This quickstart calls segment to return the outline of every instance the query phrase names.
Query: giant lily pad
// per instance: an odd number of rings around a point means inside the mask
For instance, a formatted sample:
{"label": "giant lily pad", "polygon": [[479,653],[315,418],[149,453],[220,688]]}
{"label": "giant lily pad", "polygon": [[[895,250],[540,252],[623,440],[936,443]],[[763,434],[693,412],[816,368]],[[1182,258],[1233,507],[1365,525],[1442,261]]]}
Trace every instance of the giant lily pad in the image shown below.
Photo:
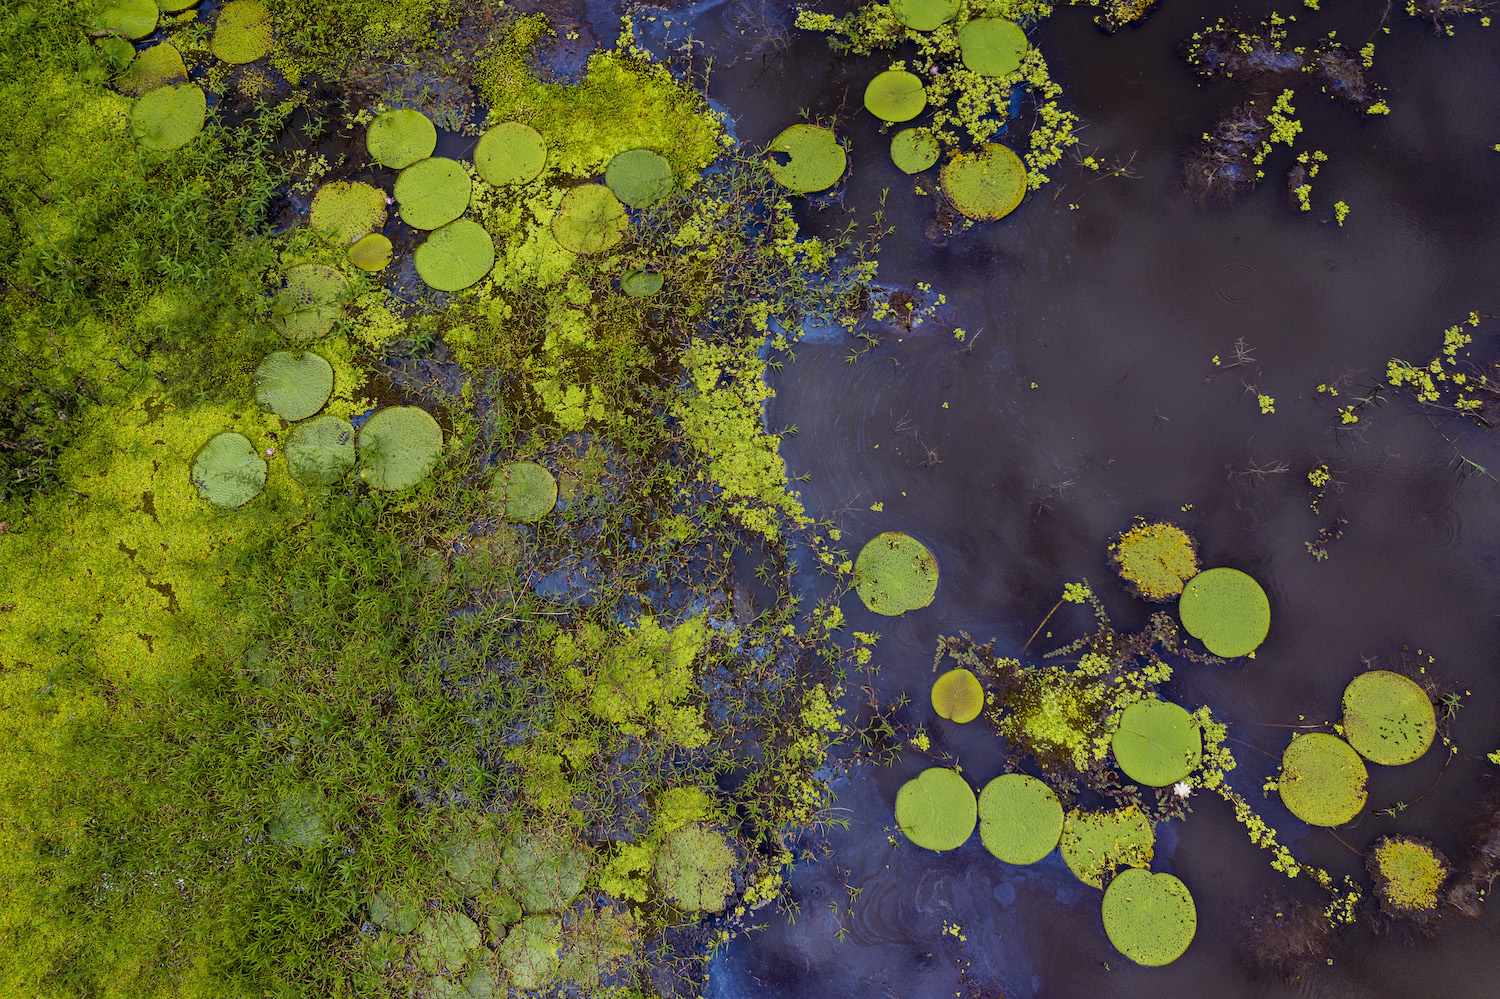
{"label": "giant lily pad", "polygon": [[438,855],[443,858],[445,873],[455,881],[477,894],[490,888],[502,865],[502,844],[500,836],[489,826],[481,826],[477,829],[461,828],[438,847]]}
{"label": "giant lily pad", "polygon": [[428,285],[438,291],[457,291],[471,286],[487,275],[494,265],[495,253],[493,238],[480,224],[468,219],[458,219],[436,230],[414,252],[414,261],[417,272]]}
{"label": "giant lily pad", "polygon": [[[187,72],[185,64],[179,51],[171,43],[161,42],[146,49],[137,55],[117,82],[120,91],[133,95],[140,95],[165,86],[187,82]],[[128,44],[117,38],[103,40],[123,44],[131,54],[136,55]]]}
{"label": "giant lily pad", "polygon": [[1367,770],[1359,755],[1343,740],[1327,733],[1306,733],[1294,738],[1284,752],[1278,786],[1283,802],[1294,815],[1312,825],[1334,827],[1354,819],[1363,808],[1367,799]]}
{"label": "giant lily pad", "polygon": [[660,291],[664,284],[664,277],[660,273],[637,268],[628,270],[621,275],[621,290],[631,297],[648,297]]}
{"label": "giant lily pad", "polygon": [[580,893],[586,881],[589,869],[586,849],[565,839],[539,839],[533,836],[515,838],[505,847],[502,857],[502,887],[528,912],[560,912],[567,908]]}
{"label": "giant lily pad", "polygon": [[418,965],[429,972],[444,970],[456,972],[463,968],[470,956],[481,945],[480,929],[467,915],[458,912],[444,911],[432,914],[422,923],[414,949]]}
{"label": "giant lily pad", "polygon": [[510,929],[495,955],[505,969],[511,985],[520,991],[534,991],[545,987],[555,979],[560,962],[559,955],[563,939],[559,921],[553,916],[528,916]]}
{"label": "giant lily pad", "polygon": [[1431,843],[1417,838],[1387,836],[1377,841],[1366,854],[1366,865],[1382,907],[1389,915],[1422,919],[1436,913],[1441,901],[1441,890],[1450,870],[1447,860]]}
{"label": "giant lily pad", "polygon": [[315,787],[303,786],[292,790],[285,795],[267,825],[267,834],[273,841],[304,849],[312,849],[331,840],[332,832],[323,813],[325,799],[321,790]]}
{"label": "giant lily pad", "polygon": [[226,63],[241,64],[252,62],[269,54],[271,50],[272,34],[269,11],[260,0],[231,0],[220,11],[210,44],[213,54]]}
{"label": "giant lily pad", "polygon": [[955,849],[968,840],[977,823],[977,803],[975,794],[963,777],[955,770],[944,768],[929,768],[899,788],[895,803],[895,816],[904,834],[918,846],[938,852]]}
{"label": "giant lily pad", "polygon": [[1163,787],[1180,781],[1199,765],[1202,746],[1200,726],[1191,714],[1177,704],[1154,699],[1134,702],[1122,712],[1119,726],[1112,738],[1112,747],[1119,767],[1132,781],[1149,786]]}
{"label": "giant lily pad", "polygon": [[393,246],[389,238],[379,233],[371,233],[354,242],[347,251],[347,257],[353,265],[364,271],[375,272],[382,270],[391,262]]}
{"label": "giant lily pad", "polygon": [[361,465],[360,476],[373,488],[385,490],[403,490],[416,485],[429,474],[441,455],[443,439],[440,426],[427,412],[415,407],[397,406],[379,410],[361,428],[356,441]]}
{"label": "giant lily pad", "polygon": [[314,415],[324,405],[331,394],[334,378],[332,366],[319,355],[306,352],[277,351],[267,356],[255,370],[254,380],[257,403],[289,422],[295,422]]}
{"label": "giant lily pad", "polygon": [[691,823],[672,833],[658,853],[655,866],[656,879],[670,903],[685,911],[722,912],[732,889],[732,873],[736,865],[734,854],[722,835],[697,823]]}
{"label": "giant lily pad", "polygon": [[1064,821],[1063,809],[1054,791],[1040,780],[1025,774],[1000,775],[989,782],[978,797],[979,835],[986,848],[1000,860],[1017,865],[1032,864],[1044,858],[1058,845]]}
{"label": "giant lily pad", "polygon": [[1436,734],[1436,720],[1434,707],[1426,692],[1412,679],[1390,671],[1374,670],[1362,674],[1349,683],[1343,694],[1343,734],[1353,748],[1372,763],[1391,766],[1414,762],[1428,750]]}
{"label": "giant lily pad", "polygon": [[216,435],[199,450],[192,465],[191,478],[202,498],[222,508],[238,508],[262,492],[269,467],[245,436],[233,432]]}
{"label": "giant lily pad", "polygon": [[893,138],[891,144],[891,157],[896,166],[906,174],[916,174],[927,170],[937,162],[940,154],[939,142],[931,135],[919,129],[910,128],[899,131]]}
{"label": "giant lily pad", "polygon": [[1121,534],[1109,548],[1110,559],[1129,587],[1141,598],[1155,602],[1164,602],[1177,597],[1182,593],[1185,583],[1198,572],[1197,554],[1192,538],[1185,531],[1173,524],[1165,522],[1139,523]]}
{"label": "giant lily pad", "polygon": [[825,190],[837,182],[843,174],[847,164],[847,155],[832,131],[823,127],[798,123],[782,131],[768,147],[767,168],[774,180],[783,187],[795,193],[811,193]]}
{"label": "giant lily pad", "polygon": [[161,151],[175,150],[190,141],[202,130],[206,117],[206,96],[199,87],[188,84],[161,87],[145,94],[135,102],[131,112],[131,125],[133,133],[145,148]]}
{"label": "giant lily pad", "polygon": [[472,181],[459,162],[443,157],[428,157],[401,171],[394,185],[394,195],[399,205],[402,220],[414,228],[426,230],[436,229],[458,218],[466,210],[472,195]]}
{"label": "giant lily pad", "polygon": [[1102,888],[1107,875],[1121,866],[1143,868],[1149,865],[1154,854],[1154,833],[1151,821],[1137,805],[1130,805],[1113,811],[1095,812],[1070,811],[1064,820],[1060,848],[1064,861],[1080,880],[1095,887]]}
{"label": "giant lily pad", "polygon": [[900,532],[886,532],[877,536],[865,545],[856,560],[854,568],[857,593],[868,608],[876,613],[893,616],[928,606],[934,598],[939,578],[939,570],[935,559],[927,548],[914,538]]}
{"label": "giant lily pad", "polygon": [[999,77],[1012,73],[1019,68],[1022,57],[1029,47],[1024,31],[1014,22],[1001,18],[978,18],[959,28],[958,37],[964,67],[986,76]]}
{"label": "giant lily pad", "polygon": [[887,122],[905,122],[917,117],[926,106],[927,96],[921,81],[914,73],[898,70],[890,70],[879,74],[868,83],[864,96],[865,107],[875,116]]}
{"label": "giant lily pad", "polygon": [[917,31],[930,31],[951,20],[957,12],[959,5],[958,0],[891,0],[890,7],[893,14],[902,25]]}
{"label": "giant lily pad", "polygon": [[420,912],[417,902],[398,889],[393,888],[375,893],[369,899],[370,922],[389,932],[399,934],[409,933],[416,928],[420,917]]}
{"label": "giant lily pad", "polygon": [[305,263],[293,267],[287,272],[286,285],[273,302],[272,320],[291,340],[306,341],[326,336],[343,310],[339,300],[347,288],[347,281],[337,269],[325,264]]}
{"label": "giant lily pad", "polygon": [[931,698],[934,709],[938,715],[959,723],[968,723],[978,716],[984,705],[984,689],[977,677],[967,669],[959,668],[944,673],[934,684],[931,691]]}
{"label": "giant lily pad", "polygon": [[672,191],[673,179],[671,167],[666,159],[654,151],[647,149],[632,149],[620,153],[611,159],[605,171],[605,183],[623,203],[633,208],[645,208],[665,198]]}
{"label": "giant lily pad", "polygon": [[966,217],[978,221],[994,221],[1009,214],[1021,203],[1027,188],[1027,170],[1021,159],[1005,145],[985,144],[978,152],[954,155],[941,169],[941,184],[944,192],[955,208]]}
{"label": "giant lily pad", "polygon": [[96,22],[99,31],[112,32],[132,40],[138,40],[151,34],[157,27],[159,11],[155,0],[107,0],[97,14]]}
{"label": "giant lily pad", "polygon": [[1195,903],[1187,887],[1174,875],[1129,868],[1110,881],[1102,902],[1103,923],[1112,944],[1124,955],[1141,966],[1155,967],[1171,963],[1184,953],[1196,934],[1197,920]]}
{"label": "giant lily pad", "polygon": [[537,521],[549,514],[556,504],[558,492],[556,480],[546,468],[533,462],[519,461],[508,463],[496,470],[492,478],[491,491],[507,520],[524,522]]}
{"label": "giant lily pad", "polygon": [[338,245],[347,245],[384,224],[387,216],[384,191],[363,182],[334,181],[323,185],[314,196],[310,209],[310,225]]}
{"label": "giant lily pad", "polygon": [[382,112],[369,124],[367,131],[367,148],[372,158],[386,167],[400,170],[431,156],[436,146],[436,129],[432,122],[419,111],[407,109]]}
{"label": "giant lily pad", "polygon": [[551,230],[558,243],[566,249],[576,254],[592,254],[601,252],[615,246],[623,236],[626,226],[625,207],[608,187],[595,183],[586,183],[567,190],[551,225]]}
{"label": "giant lily pad", "polygon": [[295,426],[288,440],[285,454],[289,471],[294,479],[305,486],[316,488],[331,485],[341,479],[354,466],[356,458],[353,427],[347,422],[334,416],[326,416]]}
{"label": "giant lily pad", "polygon": [[511,121],[502,123],[486,131],[478,141],[474,154],[475,168],[481,179],[487,183],[498,186],[528,183],[540,174],[546,163],[547,146],[543,137],[534,128],[519,122]]}
{"label": "giant lily pad", "polygon": [[1186,583],[1179,604],[1179,611],[1184,629],[1191,635],[1201,640],[1211,653],[1226,658],[1244,656],[1254,651],[1265,639],[1269,631],[1270,609],[1265,592],[1253,578],[1236,569],[1220,567],[1200,572]]}
{"label": "giant lily pad", "polygon": [[158,6],[163,13],[178,13],[196,5],[201,0],[156,0]]}

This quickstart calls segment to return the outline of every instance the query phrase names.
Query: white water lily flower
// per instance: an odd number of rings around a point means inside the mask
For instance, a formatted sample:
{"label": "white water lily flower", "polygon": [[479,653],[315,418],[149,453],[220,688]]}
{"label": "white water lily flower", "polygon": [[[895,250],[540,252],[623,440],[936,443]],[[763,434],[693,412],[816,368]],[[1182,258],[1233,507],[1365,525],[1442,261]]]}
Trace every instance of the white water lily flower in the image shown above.
{"label": "white water lily flower", "polygon": [[1186,781],[1179,781],[1173,785],[1173,792],[1179,797],[1185,799],[1189,797],[1193,789],[1191,784]]}

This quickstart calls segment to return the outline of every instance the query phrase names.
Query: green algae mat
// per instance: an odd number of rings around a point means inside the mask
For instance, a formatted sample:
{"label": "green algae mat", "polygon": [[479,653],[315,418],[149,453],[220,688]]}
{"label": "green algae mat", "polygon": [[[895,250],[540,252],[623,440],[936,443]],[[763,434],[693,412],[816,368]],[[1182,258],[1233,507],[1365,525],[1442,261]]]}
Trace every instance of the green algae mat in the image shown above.
{"label": "green algae mat", "polygon": [[1179,603],[1179,615],[1188,634],[1200,640],[1211,653],[1227,659],[1251,654],[1264,641],[1269,631],[1270,617],[1269,601],[1263,589],[1252,577],[1236,569],[1221,567],[1198,573],[1185,584]]}
{"label": "green algae mat", "polygon": [[1426,692],[1410,678],[1390,671],[1374,670],[1360,675],[1348,684],[1343,695],[1343,734],[1353,749],[1370,762],[1387,766],[1394,766],[1414,762],[1428,751],[1436,735],[1436,718],[1434,705]]}
{"label": "green algae mat", "polygon": [[1181,880],[1172,875],[1133,868],[1123,871],[1110,881],[1102,903],[1103,922],[1111,943],[1123,954],[1138,964],[1149,967],[1163,966],[1176,960],[1185,952],[1195,936],[1197,925],[1196,907],[1192,895]]}
{"label": "green algae mat", "polygon": [[869,610],[888,616],[896,616],[928,606],[935,596],[939,575],[936,559],[923,544],[910,536],[899,532],[886,532],[875,537],[864,546],[854,564],[856,592]]}
{"label": "green algae mat", "polygon": [[902,832],[917,846],[939,852],[956,849],[969,839],[975,828],[978,817],[976,796],[964,778],[955,770],[944,768],[929,768],[899,788],[895,803],[895,815]]}
{"label": "green algae mat", "polygon": [[989,781],[978,797],[979,832],[984,846],[997,858],[1010,864],[1027,865],[1040,861],[1058,847],[1064,824],[1064,812],[1055,792],[1045,783],[1029,775],[1006,774]]}
{"label": "green algae mat", "polygon": [[1147,786],[1162,787],[1181,781],[1198,766],[1202,751],[1201,728],[1191,714],[1179,705],[1155,699],[1146,699],[1132,704],[1121,713],[1119,724],[1111,739],[1113,753],[1122,772],[1133,781]]}
{"label": "green algae mat", "polygon": [[1283,753],[1281,771],[1277,784],[1282,801],[1294,815],[1311,825],[1333,827],[1353,820],[1364,808],[1367,796],[1367,770],[1361,757],[1343,740],[1327,733],[1307,733],[1295,737]]}

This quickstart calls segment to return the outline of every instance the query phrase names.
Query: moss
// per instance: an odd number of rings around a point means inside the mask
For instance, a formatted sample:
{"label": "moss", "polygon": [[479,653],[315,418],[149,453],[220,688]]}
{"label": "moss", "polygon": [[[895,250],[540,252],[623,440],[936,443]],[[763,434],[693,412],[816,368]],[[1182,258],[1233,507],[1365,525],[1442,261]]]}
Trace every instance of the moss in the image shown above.
{"label": "moss", "polygon": [[1196,548],[1192,538],[1176,525],[1164,522],[1140,522],[1121,534],[1109,547],[1110,561],[1119,571],[1127,586],[1143,599],[1155,602],[1165,602],[1180,595],[1185,583],[1198,572]]}
{"label": "moss", "polygon": [[1441,890],[1450,872],[1450,867],[1445,857],[1429,842],[1417,838],[1388,836],[1379,839],[1366,854],[1366,864],[1382,907],[1389,914],[1400,917],[1424,919],[1435,914],[1441,902]]}

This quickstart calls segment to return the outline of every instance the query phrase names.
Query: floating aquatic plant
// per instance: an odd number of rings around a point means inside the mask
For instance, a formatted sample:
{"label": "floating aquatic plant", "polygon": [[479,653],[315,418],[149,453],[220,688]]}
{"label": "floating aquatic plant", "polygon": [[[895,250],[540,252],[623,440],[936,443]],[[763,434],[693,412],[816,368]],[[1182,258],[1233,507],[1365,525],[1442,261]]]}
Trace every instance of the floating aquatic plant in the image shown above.
{"label": "floating aquatic plant", "polygon": [[394,193],[403,221],[414,228],[426,230],[436,229],[460,217],[467,208],[472,196],[472,181],[460,163],[444,157],[428,157],[402,170],[395,182]]}
{"label": "floating aquatic plant", "polygon": [[324,794],[315,787],[301,786],[285,794],[267,825],[267,834],[272,841],[304,849],[312,849],[331,840],[332,832],[323,813]]}
{"label": "floating aquatic plant", "polygon": [[1211,653],[1226,658],[1244,656],[1254,651],[1267,637],[1270,620],[1269,602],[1264,591],[1253,578],[1236,569],[1221,567],[1198,573],[1185,584],[1179,603],[1179,612],[1184,629],[1192,636],[1201,640]]}
{"label": "floating aquatic plant", "polygon": [[957,35],[964,67],[985,76],[1000,77],[1015,72],[1020,66],[1022,57],[1029,47],[1024,31],[1012,21],[1002,18],[976,18],[960,28]]}
{"label": "floating aquatic plant", "polygon": [[481,943],[479,927],[465,914],[446,910],[430,914],[422,923],[413,950],[418,965],[429,972],[443,971],[456,972],[463,968]]}
{"label": "floating aquatic plant", "polygon": [[245,436],[233,432],[216,435],[199,450],[193,461],[191,477],[202,498],[222,508],[238,508],[262,492],[267,474],[267,465]]}
{"label": "floating aquatic plant", "polygon": [[[121,73],[126,71],[137,57],[136,50],[130,41],[118,35],[110,34],[98,38],[95,43],[109,70],[114,73]],[[120,88],[127,93],[137,94],[153,87],[146,87],[139,90],[132,90],[127,87],[128,75],[119,81]]]}
{"label": "floating aquatic plant", "polygon": [[1332,827],[1355,819],[1367,801],[1367,771],[1362,759],[1347,743],[1333,735],[1324,733],[1307,733],[1295,736],[1283,754],[1281,771],[1277,784],[1283,802],[1294,815],[1312,825]]}
{"label": "floating aquatic plant", "polygon": [[368,905],[371,922],[389,932],[400,934],[408,933],[415,929],[420,917],[420,910],[416,901],[397,888],[385,889],[371,895]]}
{"label": "floating aquatic plant", "polygon": [[378,188],[358,181],[333,181],[323,185],[314,196],[310,208],[310,225],[338,245],[348,245],[383,225],[387,215],[384,191]]}
{"label": "floating aquatic plant", "polygon": [[1061,835],[1060,850],[1066,864],[1080,880],[1095,887],[1102,888],[1107,875],[1119,867],[1148,868],[1154,854],[1154,835],[1152,822],[1139,806],[1129,805],[1116,810],[1101,812],[1070,811],[1065,818]]}
{"label": "floating aquatic plant", "polygon": [[401,170],[431,156],[436,147],[436,128],[426,116],[417,110],[404,109],[382,112],[369,125],[366,135],[367,148],[372,158],[385,167]]}
{"label": "floating aquatic plant", "polygon": [[272,307],[272,320],[291,340],[308,341],[325,336],[343,311],[340,299],[347,289],[347,281],[336,268],[321,263],[305,263],[294,266],[287,272],[286,287],[277,295]]}
{"label": "floating aquatic plant", "polygon": [[269,11],[260,0],[231,0],[220,11],[210,44],[213,54],[228,64],[243,64],[252,62],[269,54],[271,50],[272,34]]}
{"label": "floating aquatic plant", "polygon": [[119,79],[117,85],[121,91],[133,95],[141,95],[165,86],[187,82],[187,69],[178,48],[167,42],[161,42],[146,49],[138,54],[122,39],[116,37],[100,40],[105,43],[112,42],[121,45],[135,58],[127,61],[129,66]]}
{"label": "floating aquatic plant", "polygon": [[502,186],[528,183],[539,176],[546,163],[547,146],[542,134],[522,122],[508,121],[487,130],[480,138],[474,152],[475,169],[482,180],[496,186]]}
{"label": "floating aquatic plant", "polygon": [[582,989],[585,995],[593,995],[602,977],[617,967],[621,959],[636,952],[640,944],[636,920],[627,908],[601,907],[574,913],[559,974],[568,982]]}
{"label": "floating aquatic plant", "polygon": [[631,269],[624,272],[621,277],[621,290],[631,297],[648,297],[660,291],[664,284],[664,277],[659,273],[642,269]]}
{"label": "floating aquatic plant", "polygon": [[290,422],[295,422],[314,415],[327,401],[332,392],[334,377],[332,366],[321,356],[307,352],[278,351],[267,356],[258,366],[254,374],[256,401],[264,408]]}
{"label": "floating aquatic plant", "polygon": [[528,916],[511,928],[496,953],[498,961],[505,970],[512,986],[524,992],[541,989],[553,981],[559,968],[562,933],[559,921],[554,916]]}
{"label": "floating aquatic plant", "polygon": [[331,485],[339,481],[354,466],[356,459],[353,427],[347,422],[335,416],[325,416],[293,427],[286,448],[286,459],[289,471],[293,478],[304,486],[315,488]]}
{"label": "floating aquatic plant", "polygon": [[133,133],[145,148],[161,151],[175,150],[189,142],[202,130],[206,117],[206,96],[200,88],[189,83],[157,88],[147,93],[137,100],[131,111],[131,125]]}
{"label": "floating aquatic plant", "polygon": [[1194,542],[1187,532],[1173,524],[1165,522],[1137,523],[1121,534],[1109,548],[1110,560],[1132,591],[1143,599],[1154,602],[1165,602],[1180,596],[1186,582],[1198,572],[1198,561]]}
{"label": "floating aquatic plant", "polygon": [[952,19],[958,10],[959,4],[958,0],[891,0],[890,7],[892,13],[902,25],[918,31],[931,31]]}
{"label": "floating aquatic plant", "polygon": [[938,715],[959,723],[967,723],[978,717],[984,705],[984,688],[976,676],[966,668],[956,668],[945,673],[932,685],[931,698],[934,709]]}
{"label": "floating aquatic plant", "polygon": [[459,219],[437,229],[414,252],[414,262],[418,275],[431,287],[438,291],[453,292],[472,286],[490,272],[495,262],[494,240],[485,228],[470,219]]}
{"label": "floating aquatic plant", "polygon": [[1347,686],[1343,695],[1343,734],[1353,749],[1372,763],[1389,766],[1402,765],[1419,759],[1430,747],[1436,734],[1436,717],[1433,703],[1425,691],[1410,678],[1390,671],[1373,670],[1355,677]]}
{"label": "floating aquatic plant", "polygon": [[966,217],[978,221],[998,220],[1011,213],[1021,203],[1027,188],[1027,174],[1025,164],[1012,150],[1002,144],[988,143],[972,153],[960,153],[949,159],[941,169],[941,188],[955,208]]}
{"label": "floating aquatic plant", "polygon": [[684,911],[722,912],[732,889],[732,873],[736,865],[735,857],[723,835],[698,823],[691,823],[672,833],[658,852],[655,864],[655,877],[668,901]]}
{"label": "floating aquatic plant", "polygon": [[[829,188],[841,178],[847,165],[847,154],[831,130],[808,124],[797,124],[789,127],[776,136],[768,148],[767,168],[774,180],[789,191],[802,194],[818,192]],[[779,155],[786,157],[785,161],[778,159]]]}
{"label": "floating aquatic plant", "polygon": [[377,272],[388,266],[392,257],[393,246],[389,238],[379,233],[370,233],[354,242],[347,251],[347,256],[351,264],[366,272]]}
{"label": "floating aquatic plant", "polygon": [[577,844],[560,838],[539,839],[533,836],[519,836],[508,843],[501,854],[500,886],[528,912],[560,912],[566,909],[580,893],[586,881],[589,869],[586,850]]}
{"label": "floating aquatic plant", "polygon": [[879,74],[871,80],[864,93],[864,105],[872,114],[886,122],[905,122],[917,117],[926,106],[927,96],[921,81],[915,74],[901,70],[889,70]]}
{"label": "floating aquatic plant", "polygon": [[558,492],[557,483],[551,472],[541,465],[527,461],[509,462],[497,469],[492,478],[491,491],[507,520],[523,522],[538,521],[550,513],[556,504]]}
{"label": "floating aquatic plant", "polygon": [[1389,836],[1379,839],[1366,853],[1366,866],[1383,909],[1392,916],[1421,919],[1435,914],[1441,901],[1441,890],[1450,872],[1450,866],[1441,852],[1428,841],[1412,837]]}
{"label": "floating aquatic plant", "polygon": [[1000,860],[1017,865],[1032,864],[1046,857],[1058,845],[1064,822],[1063,809],[1054,791],[1045,783],[1028,775],[1011,773],[996,777],[985,786],[978,798],[978,816],[980,837],[985,847]]}
{"label": "floating aquatic plant", "polygon": [[939,160],[940,146],[936,138],[920,129],[909,128],[898,131],[891,141],[891,157],[896,166],[907,174],[917,174],[929,169]]}
{"label": "floating aquatic plant", "polygon": [[1139,965],[1154,967],[1170,964],[1183,954],[1195,936],[1197,925],[1196,907],[1191,894],[1182,881],[1173,875],[1132,868],[1121,872],[1110,883],[1105,892],[1102,904],[1103,924],[1112,944],[1124,955]]}
{"label": "floating aquatic plant", "polygon": [[482,892],[491,888],[501,867],[502,842],[498,833],[487,824],[476,828],[460,828],[438,847],[438,854],[443,860],[445,873],[457,883],[475,892]]}
{"label": "floating aquatic plant", "polygon": [[955,849],[968,840],[977,823],[977,803],[975,794],[966,781],[956,770],[944,768],[929,768],[902,786],[898,791],[895,803],[895,817],[904,834],[918,846],[938,852]]}
{"label": "floating aquatic plant", "polygon": [[115,33],[127,39],[138,40],[151,34],[157,27],[159,12],[156,0],[109,0],[100,9],[95,20],[99,31]]}
{"label": "floating aquatic plant", "polygon": [[923,544],[910,536],[899,532],[885,532],[875,537],[863,547],[854,565],[856,591],[866,606],[876,613],[893,616],[928,606],[934,598],[939,578],[939,571],[935,558]]}
{"label": "floating aquatic plant", "polygon": [[571,188],[565,194],[550,227],[559,244],[569,251],[580,254],[592,254],[604,251],[616,245],[623,236],[626,225],[625,207],[608,187],[595,183],[587,183]]}
{"label": "floating aquatic plant", "polygon": [[673,178],[671,167],[667,160],[651,149],[632,149],[619,153],[610,160],[605,172],[605,183],[621,202],[633,208],[644,208],[658,202],[672,192]]}
{"label": "floating aquatic plant", "polygon": [[1202,752],[1201,728],[1191,714],[1177,704],[1154,699],[1146,699],[1131,704],[1121,714],[1118,728],[1112,738],[1112,749],[1121,771],[1133,781],[1147,786],[1162,787],[1179,782],[1198,766]]}
{"label": "floating aquatic plant", "polygon": [[357,440],[358,455],[362,466],[360,476],[373,488],[387,490],[402,490],[412,487],[426,478],[441,456],[443,438],[440,426],[426,411],[416,407],[396,406],[382,409],[371,417],[360,429]]}

